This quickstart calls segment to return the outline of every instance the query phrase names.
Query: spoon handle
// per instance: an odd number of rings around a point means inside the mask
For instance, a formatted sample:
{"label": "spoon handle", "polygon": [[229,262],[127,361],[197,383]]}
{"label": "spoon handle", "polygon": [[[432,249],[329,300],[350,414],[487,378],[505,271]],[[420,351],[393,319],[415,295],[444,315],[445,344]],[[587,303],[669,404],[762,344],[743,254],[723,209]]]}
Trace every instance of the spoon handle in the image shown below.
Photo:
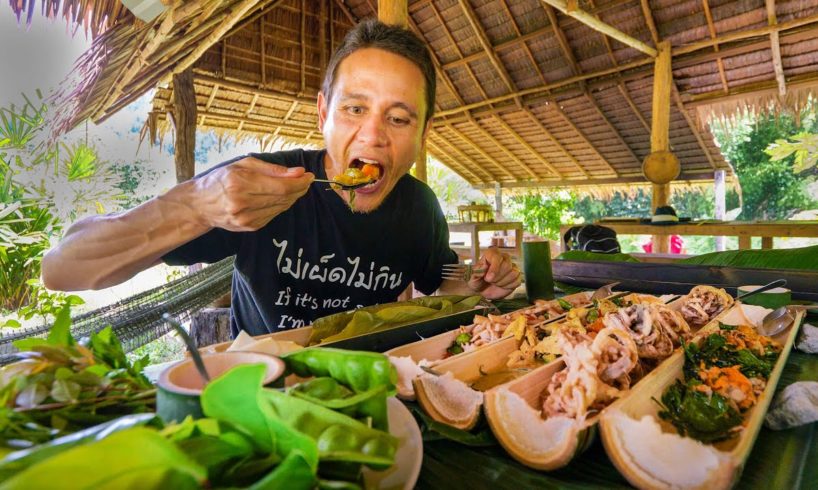
{"label": "spoon handle", "polygon": [[162,318],[172,326],[175,331],[179,334],[185,343],[188,350],[201,377],[208,383],[211,379],[203,361],[201,355],[192,339],[180,323],[176,320],[168,313],[163,313]]}
{"label": "spoon handle", "polygon": [[781,287],[786,286],[787,282],[785,279],[779,279],[762,286],[755,290],[751,291],[739,295],[734,299],[739,300],[773,289],[777,287]]}

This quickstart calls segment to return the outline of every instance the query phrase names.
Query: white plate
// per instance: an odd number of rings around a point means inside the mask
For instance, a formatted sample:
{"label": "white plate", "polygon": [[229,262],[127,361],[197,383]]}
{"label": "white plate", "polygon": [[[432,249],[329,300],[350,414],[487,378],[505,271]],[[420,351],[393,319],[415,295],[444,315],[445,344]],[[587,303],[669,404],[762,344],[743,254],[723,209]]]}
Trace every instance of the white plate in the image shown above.
{"label": "white plate", "polygon": [[398,400],[394,397],[390,397],[387,402],[390,433],[399,439],[398,447],[395,456],[395,464],[389,469],[382,471],[375,471],[367,468],[363,470],[366,489],[392,490],[401,489],[413,489],[419,476],[423,456],[422,437],[418,425],[409,410]]}

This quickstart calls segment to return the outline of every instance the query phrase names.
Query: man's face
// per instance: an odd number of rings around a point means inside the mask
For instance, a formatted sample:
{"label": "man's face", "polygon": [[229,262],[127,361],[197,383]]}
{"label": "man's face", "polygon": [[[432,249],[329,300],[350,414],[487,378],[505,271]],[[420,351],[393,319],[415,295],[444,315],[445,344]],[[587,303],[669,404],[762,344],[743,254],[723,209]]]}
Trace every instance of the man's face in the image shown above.
{"label": "man's face", "polygon": [[[365,48],[354,52],[344,59],[338,67],[331,100],[326,100],[323,93],[318,95],[319,127],[323,134],[327,149],[325,167],[328,179],[333,179],[350,167],[361,167],[368,162],[380,166],[381,176],[375,183],[356,190],[354,209],[361,212],[369,212],[377,208],[415,161],[425,136],[424,123],[426,111],[424,93],[425,81],[419,68],[409,60],[393,53],[374,48]],[[337,191],[349,203],[349,192]]]}

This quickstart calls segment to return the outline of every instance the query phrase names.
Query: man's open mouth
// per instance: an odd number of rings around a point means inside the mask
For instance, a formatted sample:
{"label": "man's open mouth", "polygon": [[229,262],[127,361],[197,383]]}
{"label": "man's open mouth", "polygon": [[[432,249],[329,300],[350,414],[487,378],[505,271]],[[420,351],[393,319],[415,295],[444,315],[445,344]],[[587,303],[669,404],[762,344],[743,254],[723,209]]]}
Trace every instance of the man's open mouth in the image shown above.
{"label": "man's open mouth", "polygon": [[359,157],[360,158],[354,158],[350,163],[346,173],[353,174],[358,178],[364,181],[367,180],[371,182],[369,184],[359,189],[360,190],[374,188],[377,183],[383,176],[384,171],[383,167],[378,161]]}

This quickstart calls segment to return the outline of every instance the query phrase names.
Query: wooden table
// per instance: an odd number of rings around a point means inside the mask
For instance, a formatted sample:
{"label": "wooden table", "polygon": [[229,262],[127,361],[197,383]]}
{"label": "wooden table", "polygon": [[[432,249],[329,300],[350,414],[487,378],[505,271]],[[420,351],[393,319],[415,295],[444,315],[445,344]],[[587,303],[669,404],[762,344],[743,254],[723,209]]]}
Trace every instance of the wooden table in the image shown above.
{"label": "wooden table", "polygon": [[[610,228],[623,235],[654,235],[666,237],[672,235],[737,236],[739,240],[739,250],[750,249],[752,237],[762,237],[762,249],[773,249],[773,237],[818,237],[818,221],[786,221],[764,222],[740,222],[702,221],[663,226],[627,221],[597,221],[596,224]],[[570,227],[576,225],[560,225],[561,237]]]}
{"label": "wooden table", "polygon": [[[471,223],[448,223],[449,233],[455,232],[466,233],[471,233],[471,245],[470,250],[473,263],[476,263],[480,256],[480,252],[479,233],[489,231],[515,231],[515,245],[513,249],[517,257],[521,257],[521,249],[523,238],[523,226],[522,222],[473,222]],[[460,247],[453,246],[452,248],[456,250]]]}

